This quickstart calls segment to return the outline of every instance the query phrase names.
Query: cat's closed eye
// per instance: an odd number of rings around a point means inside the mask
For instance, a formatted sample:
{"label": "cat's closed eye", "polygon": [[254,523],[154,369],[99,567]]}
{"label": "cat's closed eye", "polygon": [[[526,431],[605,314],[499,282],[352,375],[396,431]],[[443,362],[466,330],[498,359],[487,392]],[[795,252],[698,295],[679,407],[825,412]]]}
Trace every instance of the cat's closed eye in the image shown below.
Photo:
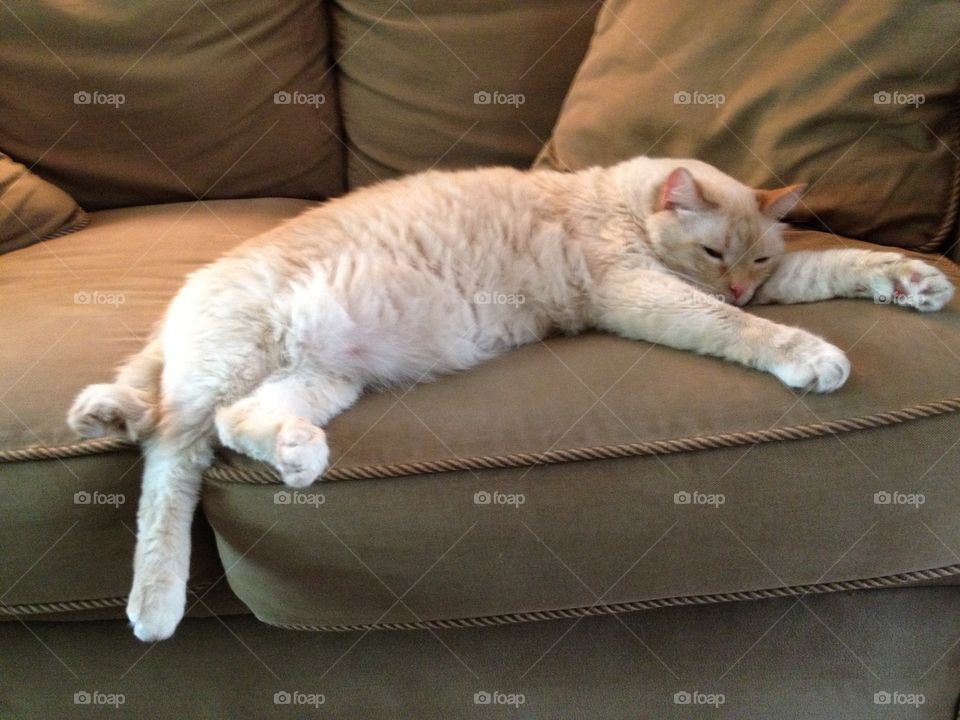
{"label": "cat's closed eye", "polygon": [[770,260],[770,257],[760,257],[762,258],[757,258],[753,261],[758,264],[762,264]]}
{"label": "cat's closed eye", "polygon": [[717,259],[722,259],[722,253],[718,252],[712,248],[705,245],[702,245],[703,250],[711,257]]}

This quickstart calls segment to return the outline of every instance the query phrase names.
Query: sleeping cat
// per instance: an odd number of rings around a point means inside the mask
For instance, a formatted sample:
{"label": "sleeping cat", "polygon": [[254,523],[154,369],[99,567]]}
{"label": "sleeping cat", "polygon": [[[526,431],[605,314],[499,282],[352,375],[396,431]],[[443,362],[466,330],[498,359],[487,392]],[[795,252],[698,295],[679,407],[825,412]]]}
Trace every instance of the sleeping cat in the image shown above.
{"label": "sleeping cat", "polygon": [[952,298],[953,286],[938,269],[896,253],[853,250],[783,253],[780,219],[801,199],[800,185],[773,191],[755,191],[701,161],[637,158],[609,168],[592,168],[570,174],[497,168],[460,172],[429,172],[366,189],[316,208],[247,243],[189,277],[150,343],[118,371],[115,383],[88,386],[69,412],[69,425],[86,438],[119,431],[143,443],[145,462],[133,580],[127,611],[138,639],[155,640],[170,637],[184,613],[189,560],[189,530],[201,488],[201,474],[212,463],[214,442],[274,465],[286,485],[303,488],[322,475],[330,456],[322,427],[357,400],[366,387],[423,379],[469,367],[555,331],[574,333],[589,327],[722,358],[771,373],[791,387],[818,392],[834,391],[845,383],[851,367],[843,351],[811,333],[748,314],[738,308],[749,303],[798,303],[838,297],[895,296],[919,310],[938,310]]}

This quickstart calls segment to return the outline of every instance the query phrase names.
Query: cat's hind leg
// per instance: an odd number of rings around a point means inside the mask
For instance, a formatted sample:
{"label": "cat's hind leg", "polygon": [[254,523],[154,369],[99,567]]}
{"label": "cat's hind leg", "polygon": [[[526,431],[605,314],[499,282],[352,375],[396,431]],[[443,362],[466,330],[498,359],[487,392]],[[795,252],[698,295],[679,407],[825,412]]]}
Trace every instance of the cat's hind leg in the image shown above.
{"label": "cat's hind leg", "polygon": [[355,402],[362,392],[362,385],[356,380],[331,374],[299,372],[288,370],[269,377],[249,395],[218,411],[216,415],[216,429],[222,444],[236,451],[271,464],[278,470],[284,483],[292,487],[305,487],[318,478],[328,466],[329,451],[322,425]]}

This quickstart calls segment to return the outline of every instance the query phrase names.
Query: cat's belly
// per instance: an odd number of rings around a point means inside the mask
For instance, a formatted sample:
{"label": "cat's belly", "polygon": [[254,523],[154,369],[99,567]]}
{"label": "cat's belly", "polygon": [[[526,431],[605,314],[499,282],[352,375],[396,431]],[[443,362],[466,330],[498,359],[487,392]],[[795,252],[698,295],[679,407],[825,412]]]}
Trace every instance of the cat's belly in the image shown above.
{"label": "cat's belly", "polygon": [[323,278],[318,279],[295,290],[290,300],[285,337],[286,352],[293,365],[304,363],[319,370],[350,374],[368,384],[388,384],[425,380],[437,375],[466,369],[543,336],[549,327],[533,305],[484,302],[485,298],[464,297],[455,287],[419,287],[417,294],[405,294],[391,287],[369,292],[339,292]]}

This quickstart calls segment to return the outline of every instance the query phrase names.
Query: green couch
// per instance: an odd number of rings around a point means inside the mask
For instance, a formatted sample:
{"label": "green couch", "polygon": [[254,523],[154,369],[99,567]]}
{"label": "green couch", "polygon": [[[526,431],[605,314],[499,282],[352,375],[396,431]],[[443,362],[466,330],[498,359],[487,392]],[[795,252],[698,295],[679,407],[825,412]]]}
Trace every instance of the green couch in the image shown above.
{"label": "green couch", "polygon": [[[345,0],[269,7],[242,3],[7,2],[0,5],[0,150],[73,197],[90,217],[74,231],[0,256],[0,537],[0,718],[146,717],[527,718],[956,718],[960,687],[960,299],[932,316],[865,300],[749,310],[815,332],[848,351],[854,371],[842,391],[821,397],[794,393],[767,376],[724,362],[599,334],[554,338],[438,382],[369,394],[328,427],[334,462],[327,481],[293,493],[264,465],[225,451],[208,473],[195,526],[188,614],[172,639],[152,646],[136,642],[125,620],[141,467],[138,449],[119,437],[80,442],[63,422],[73,396],[139,348],[188,272],[319,201],[356,187],[425,168],[501,164],[573,167],[636,153],[696,154],[758,185],[783,176],[819,185],[800,227],[788,233],[789,248],[869,247],[872,236],[935,262],[960,284],[957,256],[959,53],[941,38],[957,27],[954,4],[939,18],[920,14],[896,60],[889,28],[906,26],[886,1],[854,18],[831,16],[825,4],[734,2],[722,33],[692,24],[677,3],[569,0],[540,3]],[[709,81],[692,75],[709,52],[747,73],[753,44],[761,56],[774,19],[813,78],[834,67],[838,99],[815,107],[750,96],[750,73],[724,89],[726,115],[684,115],[683,86],[709,95]],[[869,64],[906,96],[922,76],[905,65],[943,57],[922,79],[923,115],[886,114],[881,101],[853,106],[850,78]],[[743,139],[755,125],[758,146],[795,117],[799,131],[783,132],[767,157],[710,139],[719,122]],[[677,85],[661,98],[638,86],[627,96],[604,84],[608,64],[621,85],[676,67]],[[765,66],[755,82],[791,90]],[[637,41],[629,53],[609,38],[618,32]],[[683,31],[683,53],[671,55],[671,37]]]}

